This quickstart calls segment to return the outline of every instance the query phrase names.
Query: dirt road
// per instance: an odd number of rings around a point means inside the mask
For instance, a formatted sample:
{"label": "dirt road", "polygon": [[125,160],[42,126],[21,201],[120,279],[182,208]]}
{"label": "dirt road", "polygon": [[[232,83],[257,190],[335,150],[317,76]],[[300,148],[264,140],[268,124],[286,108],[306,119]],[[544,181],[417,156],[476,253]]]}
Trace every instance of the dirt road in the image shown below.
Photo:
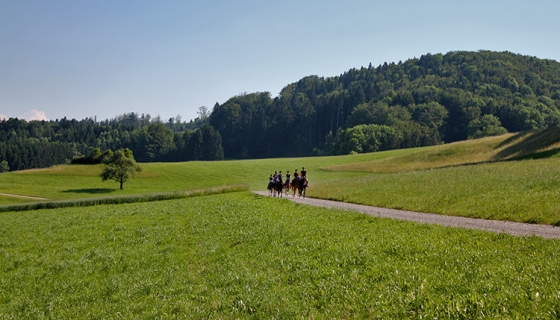
{"label": "dirt road", "polygon": [[[551,238],[560,239],[560,227],[556,227],[548,225],[542,225],[490,220],[479,219],[424,213],[382,208],[341,202],[309,198],[301,199],[297,197],[287,196],[286,199],[299,203],[321,207],[354,211],[378,217],[388,218],[440,225],[444,226],[474,229],[489,231],[499,233],[505,233],[517,236],[529,236],[534,235],[546,238]],[[259,191],[254,193],[264,196],[269,196],[267,191]]]}

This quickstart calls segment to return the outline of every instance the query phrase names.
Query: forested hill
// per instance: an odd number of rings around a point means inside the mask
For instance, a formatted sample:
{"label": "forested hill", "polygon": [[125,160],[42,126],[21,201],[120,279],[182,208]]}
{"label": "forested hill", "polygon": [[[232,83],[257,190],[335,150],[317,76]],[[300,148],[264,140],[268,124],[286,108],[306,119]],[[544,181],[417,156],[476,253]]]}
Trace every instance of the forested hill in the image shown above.
{"label": "forested hill", "polygon": [[306,77],[283,88],[277,97],[273,98],[267,92],[238,95],[220,105],[216,104],[209,118],[210,124],[221,133],[225,158],[250,158],[299,156],[317,154],[341,154],[430,145],[510,132],[514,132],[556,126],[560,123],[560,62],[504,52],[480,51],[476,52],[450,52],[446,54],[429,54],[402,62],[352,69],[339,76],[326,78],[315,76]]}
{"label": "forested hill", "polygon": [[430,145],[492,135],[560,125],[560,62],[504,52],[480,51],[476,52],[452,52],[445,54],[429,54],[402,62],[352,69],[338,76],[326,78],[310,76],[288,85],[274,98],[268,92],[244,94],[233,97],[221,105],[217,103],[209,115],[206,108],[201,107],[201,117],[187,124],[178,117],[167,120],[131,113],[107,121],[66,119],[44,122],[13,119],[0,121],[0,171],[46,167],[68,162],[77,156],[81,163],[97,159],[101,152],[109,149],[130,148],[140,162],[160,161],[216,160],[226,158],[253,158],[343,154]]}

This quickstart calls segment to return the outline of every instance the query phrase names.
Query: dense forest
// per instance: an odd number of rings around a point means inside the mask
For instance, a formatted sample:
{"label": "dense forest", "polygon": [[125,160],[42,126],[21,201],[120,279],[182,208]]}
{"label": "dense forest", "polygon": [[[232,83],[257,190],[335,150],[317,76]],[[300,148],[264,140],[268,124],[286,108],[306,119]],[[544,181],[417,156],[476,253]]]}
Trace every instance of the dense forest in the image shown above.
{"label": "dense forest", "polygon": [[336,77],[309,76],[284,87],[276,97],[267,92],[240,94],[221,104],[216,103],[212,111],[201,107],[200,117],[188,123],[177,117],[166,121],[134,113],[126,114],[106,121],[65,119],[46,122],[11,119],[0,121],[0,171],[45,167],[61,163],[86,161],[102,150],[130,148],[139,162],[231,159],[342,154],[431,145],[511,132],[516,132],[560,125],[560,62],[505,52],[480,51],[476,52],[450,52],[446,54],[429,54],[402,62],[352,69]]}
{"label": "dense forest", "polygon": [[48,167],[53,165],[67,163],[71,161],[75,163],[99,163],[101,151],[116,150],[123,148],[131,149],[136,160],[143,162],[166,161],[213,160],[224,159],[221,136],[215,129],[206,123],[207,115],[189,123],[182,122],[176,117],[164,123],[158,118],[130,113],[106,121],[98,122],[89,118],[81,121],[64,119],[53,121],[28,121],[12,118],[0,122],[0,171]]}
{"label": "dense forest", "polygon": [[239,95],[220,105],[216,104],[209,118],[210,124],[219,131],[223,138],[224,155],[229,158],[246,158],[341,154],[430,145],[510,132],[516,132],[558,125],[560,121],[560,63],[506,52],[479,51],[475,52],[452,52],[445,54],[429,54],[402,62],[352,69],[339,76],[326,78],[315,76],[306,77],[283,88],[277,97],[273,98],[266,92]]}

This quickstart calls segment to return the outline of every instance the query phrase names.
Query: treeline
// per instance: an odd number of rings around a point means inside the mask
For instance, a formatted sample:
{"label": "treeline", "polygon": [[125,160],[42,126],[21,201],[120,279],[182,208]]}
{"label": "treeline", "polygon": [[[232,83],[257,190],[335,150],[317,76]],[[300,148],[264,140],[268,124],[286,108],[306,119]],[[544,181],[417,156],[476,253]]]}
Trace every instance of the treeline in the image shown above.
{"label": "treeline", "polygon": [[445,54],[429,54],[402,62],[352,69],[339,76],[326,78],[309,76],[287,86],[274,99],[268,92],[244,94],[232,98],[220,105],[216,104],[210,116],[210,124],[219,131],[223,138],[224,155],[228,158],[251,158],[341,154],[430,145],[496,134],[529,130],[558,125],[560,121],[560,62],[504,52],[481,51],[477,52],[452,52]]}
{"label": "treeline", "polygon": [[35,168],[39,168],[68,163],[73,159],[77,163],[83,163],[100,151],[128,148],[132,150],[136,159],[143,162],[164,161],[213,160],[223,159],[222,143],[220,134],[199,117],[195,122],[186,123],[172,119],[165,123],[158,118],[152,119],[148,116],[140,116],[134,112],[109,120],[98,122],[90,118],[79,121],[64,119],[53,121],[26,121],[13,118],[0,121],[0,162],[11,171]]}
{"label": "treeline", "polygon": [[452,52],[445,54],[429,54],[402,62],[352,69],[336,77],[309,76],[286,86],[274,99],[268,91],[238,95],[221,104],[216,103],[211,113],[204,107],[199,108],[200,117],[187,123],[178,116],[167,120],[134,113],[126,114],[104,121],[89,118],[80,121],[64,119],[46,122],[12,119],[0,121],[0,171],[46,167],[62,163],[86,161],[97,152],[130,148],[139,162],[164,161],[213,160],[227,158],[253,158],[343,154],[431,145],[506,133],[532,130],[560,125],[560,62],[504,52],[479,51],[475,52]]}

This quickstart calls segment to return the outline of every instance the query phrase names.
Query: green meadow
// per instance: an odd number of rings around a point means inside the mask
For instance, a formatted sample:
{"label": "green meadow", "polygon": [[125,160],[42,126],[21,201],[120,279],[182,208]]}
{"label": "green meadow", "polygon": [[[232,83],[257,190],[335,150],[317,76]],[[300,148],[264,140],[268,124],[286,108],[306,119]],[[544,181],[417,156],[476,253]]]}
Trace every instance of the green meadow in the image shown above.
{"label": "green meadow", "polygon": [[313,197],[398,209],[497,220],[505,220],[532,223],[560,225],[560,160],[559,153],[560,127],[534,132],[493,137],[419,149],[402,155],[357,163],[331,166],[327,170],[350,172],[362,172],[360,176],[335,179],[319,184],[309,192]]}
{"label": "green meadow", "polygon": [[[223,161],[211,162],[154,163],[142,164],[143,172],[138,176],[125,183],[125,190],[118,190],[118,184],[111,181],[101,182],[99,175],[102,166],[66,165],[50,168],[0,174],[0,193],[40,197],[55,201],[90,198],[116,197],[142,194],[182,192],[213,187],[246,185],[250,190],[264,190],[268,181],[268,176],[276,170],[292,171],[306,165],[310,181],[307,196],[406,210],[489,219],[560,225],[560,210],[557,204],[560,197],[560,159],[557,154],[560,149],[560,127],[538,131],[472,140],[445,145],[344,156]],[[31,201],[0,195],[0,206]]]}
{"label": "green meadow", "polygon": [[[65,165],[49,168],[6,173],[0,175],[0,193],[5,193],[46,198],[53,200],[74,199],[89,197],[109,196],[123,194],[138,194],[158,192],[169,192],[205,188],[217,186],[247,184],[254,190],[265,190],[268,182],[268,177],[276,170],[289,171],[300,170],[303,165],[308,168],[310,179],[317,183],[335,178],[359,176],[357,172],[337,172],[321,170],[321,167],[356,163],[389,157],[414,151],[411,149],[347,156],[246,160],[203,162],[198,161],[178,163],[141,163],[143,171],[136,177],[126,182],[122,191],[118,189],[118,183],[111,181],[102,182],[99,176],[102,169],[101,165]],[[0,196],[4,204],[17,199],[12,197],[4,197]]]}
{"label": "green meadow", "polygon": [[288,201],[239,192],[166,201],[6,213],[0,215],[0,318],[70,318],[74,319],[121,318],[155,319],[190,318],[250,319],[337,318],[434,318],[459,319],[486,318],[557,318],[560,314],[560,248],[557,241],[533,237],[519,237],[376,218],[356,213],[303,206]]}
{"label": "green meadow", "polygon": [[499,318],[560,318],[560,248],[556,240],[473,231],[378,218],[351,212],[305,206],[274,198],[253,195],[249,190],[264,190],[272,171],[307,168],[310,181],[309,196],[425,212],[559,225],[560,167],[558,129],[549,129],[530,133],[514,134],[431,147],[345,156],[232,161],[140,164],[145,170],[119,190],[118,182],[100,182],[101,166],[72,165],[0,174],[0,192],[50,199],[37,201],[0,195],[0,209],[15,206],[24,211],[0,211],[0,319],[43,318],[137,318],[141,319],[206,318],[232,319],[237,318],[442,318],[446,319]]}

